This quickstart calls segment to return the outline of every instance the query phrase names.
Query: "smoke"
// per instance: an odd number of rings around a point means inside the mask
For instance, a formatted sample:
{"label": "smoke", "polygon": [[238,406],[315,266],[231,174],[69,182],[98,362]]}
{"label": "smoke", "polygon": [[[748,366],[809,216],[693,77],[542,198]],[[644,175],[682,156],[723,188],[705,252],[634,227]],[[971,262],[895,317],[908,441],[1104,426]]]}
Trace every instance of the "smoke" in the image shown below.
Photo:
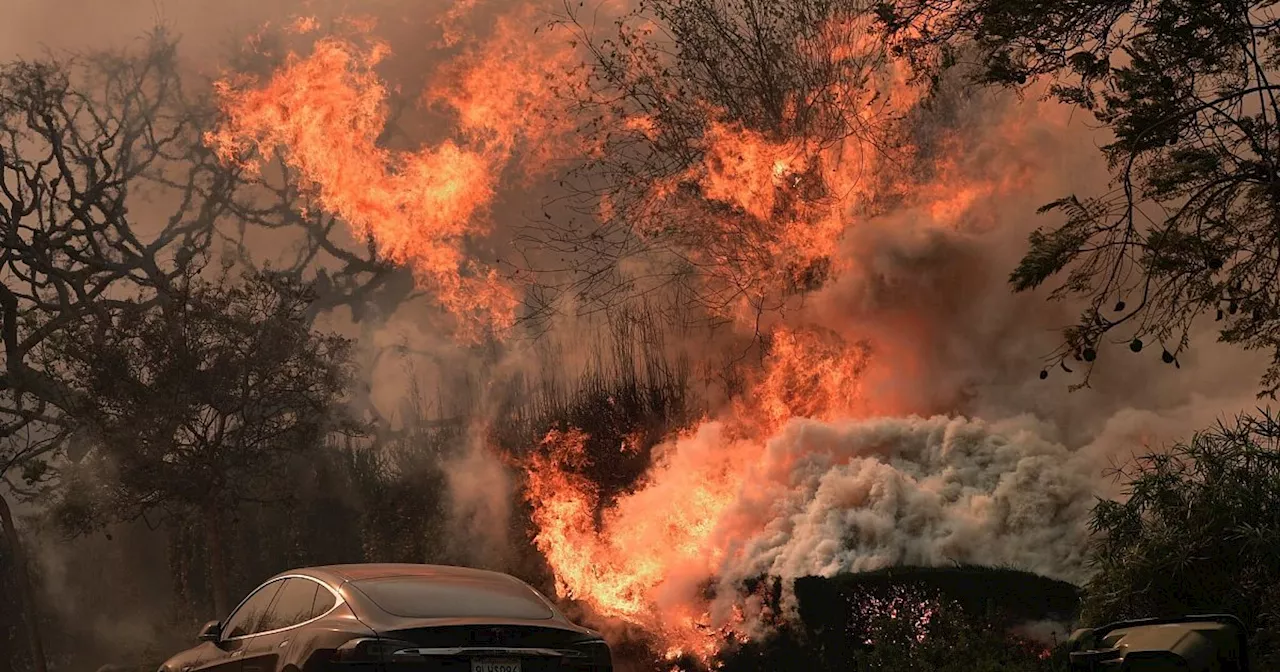
{"label": "smoke", "polygon": [[[989,425],[979,420],[937,417],[929,419],[882,419],[832,424],[797,420],[769,444],[756,478],[750,478],[752,497],[729,510],[728,518],[747,521],[754,531],[742,546],[741,560],[723,575],[745,577],[760,573],[788,577],[872,570],[891,565],[939,565],[951,563],[1022,567],[1053,578],[1078,581],[1085,576],[1082,521],[1093,490],[1088,466],[1079,463],[1070,451],[1039,436],[1035,424],[1006,422]],[[766,501],[772,518],[750,520]]]}
{"label": "smoke", "polygon": [[[1067,392],[1080,375],[1054,370],[1046,381],[1037,375],[1057,343],[1055,330],[1076,320],[1078,305],[1046,302],[1046,291],[1012,295],[1006,282],[1032,230],[1055,222],[1034,214],[1037,207],[1064,194],[1106,191],[1108,172],[1096,148],[1105,139],[1057,104],[969,91],[956,81],[933,111],[920,111],[911,132],[916,153],[904,169],[885,160],[876,176],[899,200],[840,211],[839,275],[800,308],[763,326],[831,331],[846,343],[868,343],[870,365],[859,370],[858,412],[839,408],[821,418],[794,418],[753,437],[740,434],[734,408],[663,443],[645,480],[596,521],[541,519],[542,543],[563,590],[604,614],[641,625],[679,648],[703,647],[707,622],[759,635],[765,616],[741,583],[764,573],[785,578],[874,569],[894,564],[944,565],[957,562],[1016,567],[1077,582],[1085,579],[1086,522],[1094,497],[1120,494],[1103,469],[1132,452],[1172,440],[1252,402],[1261,356],[1213,343],[1212,325],[1203,325],[1177,370],[1160,362],[1156,348],[1135,356],[1122,346],[1101,349],[1091,388]],[[392,49],[378,76],[418,96],[389,142],[405,153],[451,139],[485,159],[472,167],[495,188],[453,225],[473,224],[490,239],[429,250],[490,258],[509,251],[514,229],[524,221],[554,157],[571,150],[559,125],[513,124],[546,113],[539,91],[541,68],[564,68],[563,55],[531,32],[540,13],[509,2],[470,0],[439,9],[388,0],[355,8],[379,18],[379,34]],[[443,459],[457,557],[501,569],[511,558],[512,473],[486,438],[486,425],[515,391],[560,384],[617,353],[588,347],[603,331],[599,320],[558,319],[540,345],[509,343],[493,356],[453,341],[434,302],[402,279],[401,288],[368,314],[334,313],[321,323],[358,337],[367,385],[363,401],[391,418],[417,381],[428,380],[423,406],[448,417],[483,409],[456,451]],[[228,50],[265,25],[284,26],[300,14],[330,19],[349,8],[338,2],[268,2],[174,3],[17,0],[0,29],[0,46],[12,53],[124,43],[159,20],[183,35],[183,53],[214,77]],[[689,354],[710,367],[749,336],[674,333],[662,349]],[[263,259],[290,257],[298,233],[267,231],[254,233],[249,245]],[[772,176],[725,174],[715,188],[733,197],[734,179],[771,186]],[[538,507],[587,483],[551,481]],[[420,218],[405,217],[397,246],[412,245]],[[388,168],[374,177],[400,190],[404,174]],[[443,200],[410,202],[434,217]],[[385,167],[371,146],[363,166]],[[365,217],[364,227],[376,230],[386,218]],[[362,242],[350,236],[342,249],[359,251]],[[456,384],[473,377],[487,381],[476,388]],[[709,604],[704,598],[707,583],[717,587]]]}
{"label": "smoke", "polygon": [[[609,509],[598,534],[592,529],[590,496],[573,476],[555,477],[553,464],[534,465],[534,497],[546,497],[539,544],[557,569],[560,591],[591,604],[606,617],[623,618],[659,633],[672,648],[701,655],[715,648],[708,635],[726,628],[753,638],[766,632],[772,616],[745,590],[750,581],[764,575],[784,579],[784,609],[795,607],[788,579],[875,570],[894,565],[943,566],[954,564],[1012,567],[1078,583],[1087,578],[1087,520],[1100,483],[1088,451],[1074,451],[1043,436],[1053,430],[1031,416],[992,422],[960,417],[907,417],[832,421],[793,418],[774,435],[760,440],[735,438],[736,430],[722,422],[709,422],[663,446],[644,486]],[[579,437],[555,437],[563,458],[571,462],[581,449]],[[713,602],[701,605],[707,583],[715,585]]]}
{"label": "smoke", "polygon": [[465,558],[474,566],[500,570],[506,569],[512,565],[511,506],[515,492],[512,475],[492,445],[487,425],[474,425],[470,431],[465,447],[461,453],[443,461],[443,466],[451,503],[448,541],[454,548],[453,556]]}
{"label": "smoke", "polygon": [[[572,473],[582,437],[550,436],[552,459],[531,464],[531,499],[541,512],[539,546],[556,570],[559,593],[589,603],[604,617],[639,623],[674,651],[707,655],[725,630],[753,637],[764,634],[773,615],[745,587],[762,574],[786,579],[875,569],[896,564],[936,566],[960,563],[1013,567],[1082,584],[1087,579],[1088,519],[1096,497],[1123,496],[1107,468],[1252,404],[1261,356],[1215,345],[1211,325],[1198,325],[1194,347],[1175,368],[1160,361],[1158,347],[1134,355],[1121,342],[1101,349],[1090,387],[1070,392],[1083,373],[1053,370],[1045,381],[1038,375],[1064,327],[1078,319],[1078,304],[1046,301],[1047,290],[1013,295],[1006,282],[1034,228],[1057,223],[1034,212],[1041,204],[1071,193],[1100,193],[1110,187],[1095,133],[1056,103],[966,91],[954,81],[950,95],[915,119],[915,155],[904,169],[887,162],[880,173],[884,194],[899,194],[869,211],[849,209],[838,259],[839,275],[802,307],[765,325],[768,331],[830,331],[846,344],[865,344],[870,356],[852,375],[810,353],[781,352],[819,365],[799,377],[843,379],[830,389],[762,378],[740,404],[662,445],[640,488],[607,507],[599,526],[589,516],[597,494]],[[800,417],[745,437],[740,426],[775,417],[765,402],[780,391],[799,395]]]}
{"label": "smoke", "polygon": [[1077,322],[1081,306],[1071,301],[1048,301],[1053,285],[1017,295],[1011,292],[1007,278],[1027,248],[1027,237],[1035,228],[1056,226],[1056,215],[1036,215],[1037,207],[1067,194],[1104,194],[1111,186],[1105,162],[1096,148],[1106,140],[1105,134],[1089,127],[1078,111],[1038,98],[1042,91],[1032,90],[1023,98],[968,90],[961,81],[952,81],[939,106],[917,119],[916,135],[943,137],[945,142],[921,140],[922,156],[940,161],[911,199],[878,216],[856,222],[847,230],[841,255],[852,262],[835,284],[819,293],[802,320],[829,328],[851,340],[866,339],[874,345],[879,362],[865,383],[894,407],[917,413],[956,412],[991,420],[1030,414],[1050,422],[1055,438],[1076,450],[1125,424],[1132,434],[1143,423],[1152,446],[1176,438],[1196,425],[1252,406],[1263,356],[1218,343],[1212,321],[1196,325],[1190,350],[1179,356],[1179,369],[1162,362],[1154,343],[1137,355],[1128,350],[1124,333],[1100,347],[1090,386],[1072,393],[1070,386],[1083,380],[1084,362],[1072,362],[1072,374],[1054,367],[1045,381],[1038,378],[1046,357],[1057,347],[1060,328]]}
{"label": "smoke", "polygon": [[1013,629],[1013,633],[1032,641],[1038,642],[1050,646],[1054,646],[1067,640],[1072,632],[1072,624],[1051,620],[1040,620],[1020,624]]}
{"label": "smoke", "polygon": [[977,419],[938,417],[928,418],[886,418],[830,423],[796,419],[770,441],[746,477],[733,505],[722,514],[712,542],[726,549],[725,560],[711,571],[724,591],[713,613],[730,614],[732,605],[744,601],[735,588],[750,578],[766,575],[786,579],[875,570],[891,566],[943,566],[958,564],[1016,568],[1077,583],[1086,578],[1087,520],[1096,487],[1092,466],[1062,445],[1043,439],[1041,423],[1029,418],[989,423]]}

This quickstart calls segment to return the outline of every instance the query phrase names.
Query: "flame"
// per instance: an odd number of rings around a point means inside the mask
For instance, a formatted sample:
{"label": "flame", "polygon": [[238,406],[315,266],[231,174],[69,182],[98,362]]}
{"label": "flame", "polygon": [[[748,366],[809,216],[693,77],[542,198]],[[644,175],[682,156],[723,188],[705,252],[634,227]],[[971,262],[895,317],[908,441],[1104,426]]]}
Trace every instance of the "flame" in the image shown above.
{"label": "flame", "polygon": [[[534,40],[529,26],[538,24],[539,15],[533,6],[523,6],[497,18],[491,35],[479,44],[472,44],[463,55],[448,63],[438,72],[434,82],[423,94],[423,102],[430,106],[441,106],[455,112],[459,134],[506,161],[519,148],[518,160],[527,176],[539,175],[553,159],[564,157],[578,148],[572,144],[573,118],[561,109],[562,102],[557,94],[564,87],[572,85],[579,56],[571,46],[559,40],[550,39]],[[450,16],[468,5],[462,3],[450,10]],[[460,43],[463,38],[454,36],[454,43]]]}
{"label": "flame", "polygon": [[[757,305],[819,286],[853,262],[839,253],[845,234],[861,219],[856,214],[886,194],[878,173],[897,174],[901,169],[886,160],[883,130],[922,101],[923,92],[910,83],[911,73],[903,62],[883,60],[883,45],[870,29],[868,16],[830,18],[798,49],[834,75],[830,85],[809,93],[810,99],[789,96],[775,129],[749,129],[722,108],[699,102],[707,121],[704,131],[690,142],[701,159],[679,174],[655,179],[633,218],[644,237],[670,233],[672,227],[695,220],[701,225],[681,238],[681,253],[707,276],[707,296],[729,298],[719,305],[712,298],[710,308],[749,326],[755,319]],[[663,140],[661,127],[651,114],[637,114],[617,120],[616,125],[657,145]],[[950,205],[941,201],[955,197],[949,190],[943,198],[928,197],[929,202],[939,201],[937,214],[959,213],[975,199]],[[811,110],[823,107],[839,110],[838,117],[814,123]],[[601,203],[602,212],[617,214],[614,203]],[[908,192],[911,180],[901,180],[894,188]],[[633,32],[640,34],[657,29],[640,24]],[[899,151],[909,157],[910,146]]]}
{"label": "flame", "polygon": [[768,433],[775,433],[793,416],[824,420],[861,415],[857,409],[864,401],[861,392],[862,375],[868,365],[869,349],[864,342],[851,347],[823,340],[818,333],[780,328],[771,335],[770,363],[749,404],[755,408],[741,410],[737,415],[741,418],[753,417],[758,413],[763,417]]}
{"label": "flame", "polygon": [[[516,165],[526,180],[553,170],[556,162],[600,151],[574,136],[578,120],[559,106],[558,90],[578,84],[573,44],[531,38],[532,6],[520,6],[497,17],[490,35],[476,38],[459,27],[481,0],[461,0],[439,19],[443,45],[458,55],[433,73],[417,101],[448,116],[447,138],[413,150],[392,150],[379,143],[388,123],[388,90],[375,69],[392,53],[388,44],[372,38],[373,19],[349,17],[339,22],[356,37],[319,36],[307,54],[289,53],[284,66],[265,81],[230,74],[216,84],[225,120],[205,138],[222,160],[257,172],[274,155],[299,177],[322,210],[344,221],[356,236],[372,238],[382,256],[412,267],[418,280],[459,323],[459,337],[508,328],[515,322],[516,290],[467,251],[467,243],[490,234],[489,210],[503,187],[506,169]],[[553,570],[558,597],[583,602],[598,616],[638,625],[657,637],[671,658],[687,655],[710,662],[726,638],[743,640],[763,607],[752,600],[710,601],[705,591],[756,524],[733,510],[747,500],[771,441],[796,418],[839,421],[915,410],[867,391],[867,380],[904,375],[908,354],[890,336],[868,343],[805,327],[767,325],[768,353],[746,396],[730,405],[724,416],[675,433],[655,451],[654,465],[636,490],[608,501],[585,473],[591,437],[573,428],[548,432],[524,464],[537,544]],[[707,104],[705,131],[692,141],[701,160],[648,186],[635,226],[643,237],[676,219],[692,222],[680,252],[734,289],[722,309],[745,324],[757,317],[752,302],[805,285],[829,263],[832,272],[867,271],[870,262],[845,240],[851,228],[867,225],[879,200],[901,196],[918,230],[969,228],[983,203],[1025,187],[1030,173],[975,169],[972,148],[958,137],[946,140],[928,176],[909,175],[888,160],[869,133],[814,139],[797,130],[798,110],[815,101],[788,100],[781,129],[753,130]],[[890,62],[870,85],[843,86],[827,93],[864,128],[911,110],[921,99],[904,66]],[[840,20],[824,25],[818,42],[804,47],[832,67],[857,71],[879,48],[861,20]],[[612,120],[621,128],[657,143],[665,132],[657,117],[636,114]],[[596,211],[601,221],[632,215],[605,197]],[[300,16],[287,29],[298,35],[319,32],[318,19]],[[637,451],[638,440],[629,440],[620,450]]]}
{"label": "flame", "polygon": [[737,501],[743,485],[764,451],[763,438],[800,413],[817,417],[851,413],[859,394],[857,381],[867,359],[864,347],[842,348],[809,332],[780,331],[774,336],[769,363],[752,396],[760,401],[752,408],[740,408],[739,418],[763,416],[763,427],[744,422],[734,426],[708,422],[663,446],[643,488],[621,498],[602,512],[599,526],[595,520],[602,503],[597,486],[579,473],[586,464],[588,436],[579,430],[550,431],[527,463],[527,499],[533,506],[533,519],[539,530],[534,542],[554,569],[559,597],[586,602],[596,614],[637,624],[660,637],[670,658],[688,655],[708,662],[728,637],[745,637],[739,627],[746,617],[738,604],[722,615],[711,613],[709,605],[687,597],[698,592],[697,586],[713,578],[733,539],[722,535],[726,509]]}
{"label": "flame", "polygon": [[709,629],[706,608],[680,600],[664,600],[662,591],[681,577],[704,577],[723,551],[707,543],[721,512],[733,501],[746,465],[746,454],[692,455],[686,451],[674,452],[671,460],[657,466],[652,477],[670,485],[637,492],[606,511],[598,528],[594,519],[601,502],[595,485],[573,470],[584,459],[587,436],[579,431],[551,431],[528,463],[526,496],[534,506],[533,520],[540,530],[534,541],[555,571],[557,596],[587,603],[597,615],[638,624],[661,639],[670,657],[688,654],[707,659],[716,652],[720,642]]}
{"label": "flame", "polygon": [[305,34],[317,31],[320,27],[318,19],[314,16],[296,16],[286,29],[293,34]]}
{"label": "flame", "polygon": [[[378,143],[387,126],[388,90],[374,69],[392,53],[388,44],[370,36],[377,24],[372,17],[342,16],[336,23],[361,39],[328,35],[317,39],[306,57],[290,51],[284,65],[265,83],[238,74],[225,77],[215,84],[225,121],[204,138],[222,160],[256,172],[277,151],[285,166],[294,171],[324,211],[343,220],[358,237],[372,237],[383,257],[410,266],[442,307],[459,320],[459,335],[465,339],[486,332],[501,332],[515,323],[516,294],[493,270],[467,253],[466,242],[489,234],[488,211],[494,199],[500,174],[518,148],[526,174],[533,175],[565,149],[555,139],[567,137],[568,122],[557,125],[541,121],[555,116],[555,86],[571,75],[572,50],[559,41],[533,41],[519,33],[534,17],[530,7],[499,17],[491,39],[472,47],[441,71],[436,84],[424,93],[422,102],[445,109],[457,119],[456,137],[413,151],[392,151]],[[314,17],[298,17],[286,30],[300,35],[316,31],[320,25]],[[442,20],[456,22],[476,1],[457,6]]]}
{"label": "flame", "polygon": [[321,207],[345,221],[358,236],[372,236],[381,254],[397,262],[412,265],[420,281],[434,289],[437,300],[472,329],[486,322],[503,329],[514,321],[515,298],[493,273],[468,259],[462,247],[467,236],[484,232],[480,216],[493,197],[495,185],[493,159],[448,141],[413,152],[394,153],[377,145],[386,124],[386,90],[372,68],[390,52],[386,44],[375,41],[365,50],[344,39],[328,37],[318,40],[306,59],[290,53],[286,63],[264,86],[254,88],[252,81],[224,79],[215,84],[227,120],[205,138],[222,160],[259,171],[262,159],[279,150],[283,160],[314,192]]}
{"label": "flame", "polygon": [[[550,433],[527,464],[528,497],[540,533],[534,540],[555,572],[559,596],[587,603],[598,615],[639,625],[660,639],[669,657],[690,655],[707,665],[726,642],[756,636],[764,607],[749,596],[734,596],[728,603],[706,598],[705,586],[714,582],[724,564],[758,528],[759,518],[742,514],[742,507],[769,507],[752,493],[756,483],[789,471],[793,457],[765,456],[769,443],[797,418],[831,421],[903,415],[917,410],[909,400],[870,392],[867,384],[914,373],[914,353],[877,328],[850,330],[875,336],[873,341],[850,340],[818,329],[776,325],[768,330],[768,355],[750,389],[723,416],[675,435],[658,449],[659,458],[637,490],[605,505],[594,485],[575,471],[575,460],[585,459],[588,436],[576,431]],[[853,138],[847,141],[864,154],[861,161],[836,161],[829,150],[808,150],[727,124],[711,124],[705,163],[681,179],[697,181],[706,198],[729,204],[772,228],[768,254],[800,261],[832,254],[849,269],[859,261],[840,246],[849,227],[869,221],[851,214],[876,196],[876,186],[863,178],[866,166],[876,165],[873,154]],[[919,230],[980,230],[989,223],[978,216],[987,202],[1026,188],[1031,172],[973,164],[971,146],[957,138],[946,140],[928,175],[904,177],[890,186],[904,199],[901,210]],[[799,205],[786,197],[806,175],[833,190],[844,189],[842,198]],[[936,610],[931,605],[914,605],[917,633],[923,637]],[[669,183],[655,186],[655,193],[670,204],[678,191]],[[631,119],[634,129],[657,134],[651,119]],[[724,224],[707,217],[708,227]]]}

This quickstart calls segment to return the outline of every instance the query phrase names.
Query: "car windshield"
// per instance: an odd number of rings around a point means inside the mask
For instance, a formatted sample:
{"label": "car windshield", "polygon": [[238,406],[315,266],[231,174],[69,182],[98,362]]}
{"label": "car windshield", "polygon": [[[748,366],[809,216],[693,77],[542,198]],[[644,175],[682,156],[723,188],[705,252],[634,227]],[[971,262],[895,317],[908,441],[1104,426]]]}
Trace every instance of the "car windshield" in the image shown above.
{"label": "car windshield", "polygon": [[409,618],[461,618],[550,619],[555,615],[552,609],[529,587],[514,580],[479,578],[401,576],[353,581],[354,585],[378,607],[389,614]]}

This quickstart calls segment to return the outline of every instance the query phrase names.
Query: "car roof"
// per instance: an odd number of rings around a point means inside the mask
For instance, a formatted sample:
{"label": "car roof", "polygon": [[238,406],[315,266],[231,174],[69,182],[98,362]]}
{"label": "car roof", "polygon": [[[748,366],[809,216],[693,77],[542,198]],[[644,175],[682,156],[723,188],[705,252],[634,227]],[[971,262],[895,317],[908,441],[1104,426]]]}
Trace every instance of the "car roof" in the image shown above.
{"label": "car roof", "polygon": [[402,563],[364,563],[330,565],[300,568],[280,573],[278,577],[294,574],[308,575],[326,582],[336,588],[345,582],[400,577],[414,577],[427,578],[441,582],[488,580],[498,582],[520,582],[514,577],[505,573],[458,566]]}

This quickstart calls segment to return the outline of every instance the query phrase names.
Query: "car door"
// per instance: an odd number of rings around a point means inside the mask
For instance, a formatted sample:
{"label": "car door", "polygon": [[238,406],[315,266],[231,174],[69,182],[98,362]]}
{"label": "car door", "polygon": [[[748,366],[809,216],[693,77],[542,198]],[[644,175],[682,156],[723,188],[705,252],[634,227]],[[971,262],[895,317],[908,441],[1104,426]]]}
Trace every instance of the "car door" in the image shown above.
{"label": "car door", "polygon": [[311,619],[313,609],[318,593],[323,590],[325,594],[330,594],[318,582],[306,577],[296,576],[287,578],[266,613],[255,634],[247,643],[240,672],[279,672],[295,645],[306,646],[306,642],[297,643],[293,637],[299,633],[297,626]]}
{"label": "car door", "polygon": [[207,648],[208,654],[202,657],[196,669],[202,672],[242,672],[242,659],[248,642],[260,624],[283,584],[283,580],[277,579],[264,584],[250,594],[232,613],[223,623],[222,632],[217,642]]}

